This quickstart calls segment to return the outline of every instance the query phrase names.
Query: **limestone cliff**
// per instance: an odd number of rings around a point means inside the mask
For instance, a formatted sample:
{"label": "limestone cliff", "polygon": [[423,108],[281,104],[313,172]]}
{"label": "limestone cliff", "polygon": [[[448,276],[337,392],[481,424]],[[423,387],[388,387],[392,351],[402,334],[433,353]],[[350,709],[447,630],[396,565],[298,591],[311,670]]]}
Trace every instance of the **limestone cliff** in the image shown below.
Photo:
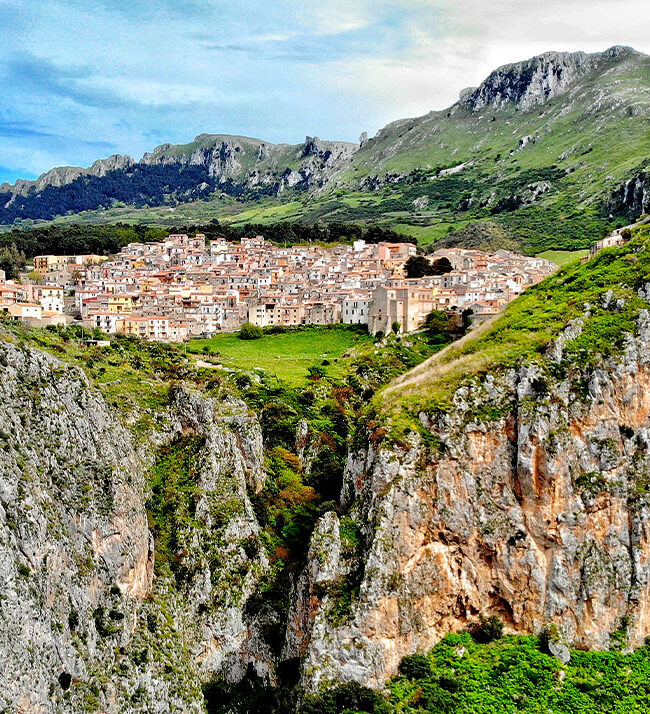
{"label": "limestone cliff", "polygon": [[625,215],[631,218],[635,218],[650,211],[650,171],[646,169],[639,172],[622,183],[611,195],[606,203],[605,209],[609,212],[616,215]]}
{"label": "limestone cliff", "polygon": [[[80,369],[28,348],[2,341],[0,349],[0,710],[16,712],[198,712],[204,710],[200,684],[218,677],[239,679],[250,663],[264,672],[268,656],[244,610],[248,598],[268,566],[248,497],[263,481],[260,428],[243,404],[230,400],[215,402],[181,388],[174,390],[158,431],[146,445],[136,443]],[[154,568],[155,550],[145,505],[151,496],[145,476],[154,468],[161,447],[192,437],[196,446],[191,520],[174,522],[173,568]],[[181,567],[183,579],[175,578]]]}
{"label": "limestone cliff", "polygon": [[[539,632],[546,623],[556,622],[570,642],[589,648],[607,648],[610,635],[626,622],[629,644],[638,646],[650,631],[649,431],[650,427],[650,322],[647,312],[641,312],[637,335],[627,337],[623,356],[577,374],[563,375],[558,365],[564,343],[580,334],[579,322],[553,344],[547,360],[471,381],[457,390],[450,412],[419,414],[426,438],[414,435],[398,443],[373,444],[349,456],[343,498],[363,533],[362,573],[358,574],[359,561],[342,553],[340,528],[335,513],[323,518],[312,540],[311,561],[298,587],[288,643],[294,655],[304,656],[303,683],[310,689],[335,681],[357,681],[376,688],[395,672],[403,655],[427,650],[446,633],[467,627],[480,614],[498,614],[513,632]],[[341,591],[351,593],[351,605],[345,617],[340,614]]]}
{"label": "limestone cliff", "polygon": [[462,90],[459,101],[474,111],[490,106],[497,107],[506,103],[514,103],[524,110],[546,102],[566,92],[582,77],[612,59],[616,60],[623,55],[633,52],[630,48],[615,46],[602,53],[587,54],[583,52],[548,52],[534,57],[526,61],[505,65],[495,70],[478,88]]}

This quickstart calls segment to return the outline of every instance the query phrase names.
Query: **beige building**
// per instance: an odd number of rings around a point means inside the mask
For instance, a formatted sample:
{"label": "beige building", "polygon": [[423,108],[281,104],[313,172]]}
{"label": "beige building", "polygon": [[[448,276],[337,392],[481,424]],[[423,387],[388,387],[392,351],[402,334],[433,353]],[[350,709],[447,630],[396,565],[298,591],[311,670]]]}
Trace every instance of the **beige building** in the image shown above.
{"label": "beige building", "polygon": [[401,331],[409,332],[421,327],[427,316],[434,308],[434,288],[418,286],[416,281],[403,280],[400,284],[394,285],[380,286],[375,290],[372,302],[369,309],[369,333],[374,334],[380,331],[385,333],[392,331],[392,327],[395,322],[399,323]]}

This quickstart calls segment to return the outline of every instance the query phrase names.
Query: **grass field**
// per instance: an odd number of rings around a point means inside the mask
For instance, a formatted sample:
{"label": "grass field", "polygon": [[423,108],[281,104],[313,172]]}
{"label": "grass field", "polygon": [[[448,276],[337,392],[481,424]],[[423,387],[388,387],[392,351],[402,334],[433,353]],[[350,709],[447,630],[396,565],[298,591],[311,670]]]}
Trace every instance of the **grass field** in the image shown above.
{"label": "grass field", "polygon": [[259,369],[276,376],[291,385],[303,384],[307,381],[309,367],[320,365],[325,360],[331,364],[325,366],[326,374],[335,377],[341,375],[345,369],[347,358],[343,356],[353,348],[364,348],[373,343],[370,336],[359,331],[340,327],[333,329],[311,327],[299,331],[275,334],[265,334],[262,338],[254,340],[243,340],[232,333],[218,335],[210,339],[202,340],[194,340],[188,343],[188,352],[205,355],[217,359],[226,368],[250,370]]}
{"label": "grass field", "polygon": [[563,266],[571,263],[588,255],[589,250],[565,251],[548,250],[538,254],[538,257],[547,259],[553,262],[559,266]]}

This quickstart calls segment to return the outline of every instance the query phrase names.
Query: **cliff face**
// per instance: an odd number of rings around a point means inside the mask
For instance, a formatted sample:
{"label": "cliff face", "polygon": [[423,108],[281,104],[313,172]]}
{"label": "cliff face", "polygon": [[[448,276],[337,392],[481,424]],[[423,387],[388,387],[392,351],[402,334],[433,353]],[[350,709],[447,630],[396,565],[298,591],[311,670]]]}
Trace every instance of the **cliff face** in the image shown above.
{"label": "cliff face", "polygon": [[[342,531],[333,513],[322,519],[312,540],[311,562],[299,586],[289,642],[305,659],[303,682],[311,689],[333,680],[355,680],[376,688],[395,672],[402,656],[429,648],[448,632],[464,628],[483,614],[497,613],[513,632],[538,632],[546,623],[556,622],[569,642],[592,648],[607,648],[610,634],[626,623],[628,642],[637,646],[650,631],[649,429],[650,425],[650,320],[642,313],[637,337],[628,337],[623,357],[568,379],[554,367],[562,348],[562,337],[546,361],[473,383],[457,391],[452,411],[443,415],[419,414],[431,438],[368,448],[349,457],[343,500],[353,504],[351,513],[363,530],[364,552],[361,578],[356,573],[357,561],[346,558],[341,547]],[[341,587],[351,589],[352,601],[346,618],[340,618]]]}
{"label": "cliff face", "polygon": [[611,60],[616,60],[634,51],[630,48],[615,46],[602,53],[588,54],[581,52],[548,52],[525,61],[502,66],[490,74],[488,78],[476,89],[469,88],[461,92],[460,102],[475,111],[491,106],[497,107],[505,103],[515,103],[524,110],[546,102],[566,92],[582,77]]}
{"label": "cliff face", "polygon": [[[450,409],[419,413],[420,428],[403,437],[372,431],[367,446],[355,448],[348,458],[340,509],[324,514],[314,529],[304,569],[287,573],[287,626],[279,603],[263,598],[279,571],[269,560],[251,500],[265,485],[262,436],[257,418],[243,403],[228,396],[210,398],[186,386],[173,387],[156,416],[156,430],[137,441],[79,369],[14,342],[0,342],[0,707],[20,712],[200,712],[203,708],[201,685],[213,683],[218,694],[244,679],[272,686],[300,670],[301,683],[307,690],[346,680],[380,688],[406,654],[429,649],[446,633],[466,628],[482,615],[498,614],[511,632],[538,632],[548,623],[556,623],[569,643],[590,648],[606,648],[614,631],[634,647],[650,632],[650,318],[643,305],[650,295],[650,282],[634,290],[636,327],[617,355],[589,366],[578,358],[573,341],[589,334],[589,306],[534,361],[509,370],[496,367],[456,389]],[[618,276],[621,262],[642,272],[641,245],[633,242],[615,265],[603,260]],[[614,299],[611,289],[601,297],[608,318],[623,321],[624,298]],[[298,454],[307,465],[311,459],[304,421],[298,428]],[[600,274],[597,258],[591,280]]]}
{"label": "cliff face", "polygon": [[199,135],[192,144],[185,146],[163,145],[144,155],[141,163],[189,166],[200,166],[206,169],[209,176],[214,178],[220,186],[230,182],[247,189],[258,187],[266,188],[275,193],[280,193],[286,188],[298,187],[302,189],[318,188],[326,184],[334,173],[342,168],[359,147],[353,143],[323,141],[315,137],[306,137],[304,144],[293,146],[281,144],[277,145],[259,140],[243,137],[212,135]]}
{"label": "cliff face", "polygon": [[[79,369],[32,350],[3,341],[0,350],[0,710],[20,712],[138,712],[203,711],[200,683],[221,676],[238,679],[251,663],[263,673],[267,656],[244,612],[247,599],[267,567],[247,493],[262,484],[261,431],[242,403],[204,399],[181,389],[174,393],[160,432],[150,444],[138,447]],[[180,439],[196,439],[192,519],[175,525],[174,563],[187,577],[176,583],[174,572],[161,567],[154,578],[154,544],[144,507],[150,495],[145,478],[156,462],[158,450]]]}
{"label": "cliff face", "polygon": [[637,218],[642,214],[650,212],[650,171],[644,170],[626,181],[617,188],[612,194],[607,202],[605,207],[608,212],[618,215],[625,215],[631,218]]}

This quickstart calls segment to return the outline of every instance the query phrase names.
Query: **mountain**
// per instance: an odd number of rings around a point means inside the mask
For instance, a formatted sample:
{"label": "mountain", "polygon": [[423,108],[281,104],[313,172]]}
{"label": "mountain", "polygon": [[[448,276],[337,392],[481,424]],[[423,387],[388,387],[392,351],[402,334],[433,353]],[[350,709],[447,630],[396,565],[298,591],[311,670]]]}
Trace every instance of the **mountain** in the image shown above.
{"label": "mountain", "polygon": [[462,90],[459,100],[448,109],[390,123],[370,139],[363,135],[360,145],[309,138],[301,145],[276,145],[256,139],[203,134],[187,145],[162,145],[135,162],[128,157],[112,157],[85,170],[76,168],[53,169],[35,181],[0,186],[0,223],[28,226],[35,220],[50,220],[106,222],[124,219],[166,224],[213,219],[237,223],[288,220],[337,222],[360,221],[390,226],[419,239],[424,244],[465,227],[470,222],[490,221],[529,253],[551,247],[568,249],[585,247],[606,230],[647,210],[650,193],[647,168],[650,155],[650,57],[619,45],[594,54],[550,52],[496,69],[479,87]]}
{"label": "mountain", "polygon": [[117,155],[93,163],[90,168],[66,167],[52,169],[34,181],[19,181],[12,186],[6,183],[0,186],[0,220],[6,223],[23,218],[48,220],[58,215],[110,207],[117,201],[135,206],[167,206],[206,197],[218,192],[234,196],[246,195],[251,198],[267,195],[280,196],[285,189],[308,190],[322,187],[349,159],[358,147],[354,144],[322,141],[316,137],[307,137],[302,145],[278,145],[245,137],[203,134],[187,145],[161,145],[136,162],[130,157]]}
{"label": "mountain", "polygon": [[[579,701],[584,713],[612,711],[612,691],[628,682],[627,710],[642,711],[648,696],[650,613],[650,234],[644,227],[626,245],[604,251],[584,265],[576,262],[530,289],[500,316],[380,389],[376,378],[410,362],[408,338],[394,336],[356,362],[347,377],[297,390],[254,372],[206,369],[169,346],[116,338],[106,347],[88,347],[82,332],[34,330],[10,321],[0,324],[0,704],[5,711],[199,712],[280,713],[450,711],[462,699],[477,714],[508,710],[524,697],[528,710],[548,710],[537,699],[549,689],[566,704]],[[467,632],[486,627],[488,615],[505,626],[508,638],[492,627],[493,644],[477,655]],[[423,656],[447,634],[435,660],[440,679],[429,683],[434,661]],[[502,689],[509,705],[493,706],[491,697]],[[333,457],[343,448],[343,469]]]}

